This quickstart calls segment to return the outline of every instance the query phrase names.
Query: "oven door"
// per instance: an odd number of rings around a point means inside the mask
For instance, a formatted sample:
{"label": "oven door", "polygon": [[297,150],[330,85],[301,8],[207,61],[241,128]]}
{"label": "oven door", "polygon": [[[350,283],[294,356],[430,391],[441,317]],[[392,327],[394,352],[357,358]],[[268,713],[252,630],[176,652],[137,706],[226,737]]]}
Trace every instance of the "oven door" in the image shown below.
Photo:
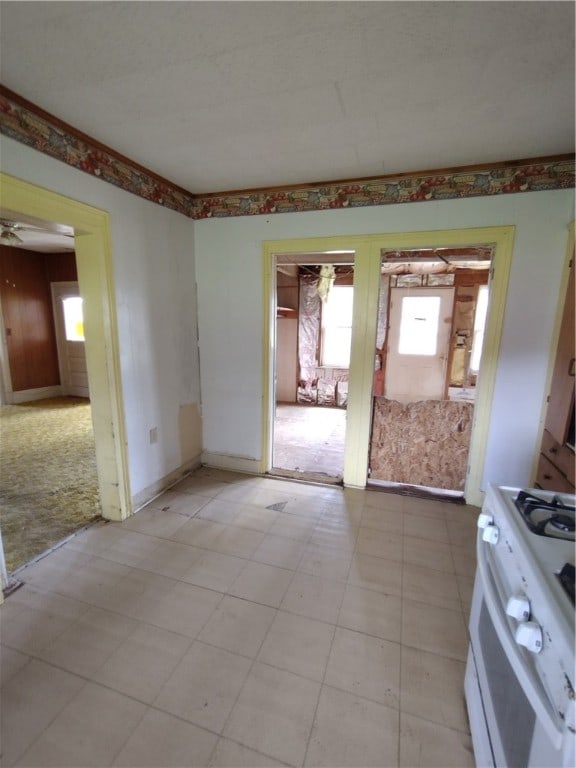
{"label": "oven door", "polygon": [[[562,726],[534,669],[527,661],[515,641],[504,606],[507,602],[488,559],[490,545],[482,541],[480,532],[478,546],[478,565],[470,621],[471,648],[467,673],[466,692],[476,759],[478,766],[494,765],[498,768],[523,768],[535,766],[551,768],[568,765]],[[483,713],[483,723],[479,713]]]}

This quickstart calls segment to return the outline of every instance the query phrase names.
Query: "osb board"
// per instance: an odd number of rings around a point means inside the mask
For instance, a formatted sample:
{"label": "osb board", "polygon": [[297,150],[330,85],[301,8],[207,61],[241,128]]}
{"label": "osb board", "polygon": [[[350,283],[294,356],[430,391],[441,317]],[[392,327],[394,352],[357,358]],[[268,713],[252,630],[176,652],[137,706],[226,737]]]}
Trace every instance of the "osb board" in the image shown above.
{"label": "osb board", "polygon": [[370,459],[371,474],[370,479],[460,491],[464,489],[472,423],[473,404],[444,400],[440,401],[432,400],[404,404],[378,396],[374,401],[373,423]]}

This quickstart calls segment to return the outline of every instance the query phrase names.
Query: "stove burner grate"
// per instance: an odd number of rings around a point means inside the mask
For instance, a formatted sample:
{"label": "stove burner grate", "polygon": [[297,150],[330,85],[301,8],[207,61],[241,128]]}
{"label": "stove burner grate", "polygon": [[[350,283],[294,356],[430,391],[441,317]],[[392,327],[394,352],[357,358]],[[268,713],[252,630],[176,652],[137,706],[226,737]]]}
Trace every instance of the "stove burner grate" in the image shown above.
{"label": "stove burner grate", "polygon": [[556,495],[549,501],[544,500],[526,491],[520,491],[515,501],[516,506],[530,530],[537,535],[575,541],[575,508],[566,504]]}

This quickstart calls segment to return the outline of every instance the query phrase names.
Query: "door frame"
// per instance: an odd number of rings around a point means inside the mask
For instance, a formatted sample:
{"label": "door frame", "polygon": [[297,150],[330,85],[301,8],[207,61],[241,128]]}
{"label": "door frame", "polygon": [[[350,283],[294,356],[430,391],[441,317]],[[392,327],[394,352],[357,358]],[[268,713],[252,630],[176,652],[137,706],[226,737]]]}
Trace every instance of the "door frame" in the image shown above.
{"label": "door frame", "polygon": [[98,481],[102,515],[109,520],[121,521],[132,513],[118,336],[109,214],[104,211],[8,175],[0,173],[0,206],[22,216],[28,216],[73,227],[74,232],[79,291],[84,301],[86,332],[85,345],[92,416],[95,440]]}
{"label": "door frame", "polygon": [[482,354],[481,370],[478,379],[466,482],[464,493],[468,503],[480,506],[483,500],[482,482],[504,314],[515,232],[515,226],[500,226],[479,228],[372,234],[263,241],[263,344],[262,453],[260,472],[271,470],[273,421],[275,390],[275,256],[288,254],[354,251],[354,303],[344,468],[344,486],[365,489],[367,480],[372,406],[372,388],[380,281],[381,249],[407,250],[412,249],[494,245],[489,286],[489,302]]}

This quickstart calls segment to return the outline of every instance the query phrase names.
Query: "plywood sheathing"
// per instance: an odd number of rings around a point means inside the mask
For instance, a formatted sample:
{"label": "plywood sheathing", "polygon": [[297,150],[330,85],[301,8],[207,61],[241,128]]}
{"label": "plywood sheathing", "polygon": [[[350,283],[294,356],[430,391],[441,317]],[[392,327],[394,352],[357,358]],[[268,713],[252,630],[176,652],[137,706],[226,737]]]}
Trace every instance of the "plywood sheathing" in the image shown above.
{"label": "plywood sheathing", "polygon": [[430,400],[404,404],[377,396],[374,400],[373,424],[370,455],[370,479],[460,491],[464,490],[474,404],[444,400],[440,401]]}

